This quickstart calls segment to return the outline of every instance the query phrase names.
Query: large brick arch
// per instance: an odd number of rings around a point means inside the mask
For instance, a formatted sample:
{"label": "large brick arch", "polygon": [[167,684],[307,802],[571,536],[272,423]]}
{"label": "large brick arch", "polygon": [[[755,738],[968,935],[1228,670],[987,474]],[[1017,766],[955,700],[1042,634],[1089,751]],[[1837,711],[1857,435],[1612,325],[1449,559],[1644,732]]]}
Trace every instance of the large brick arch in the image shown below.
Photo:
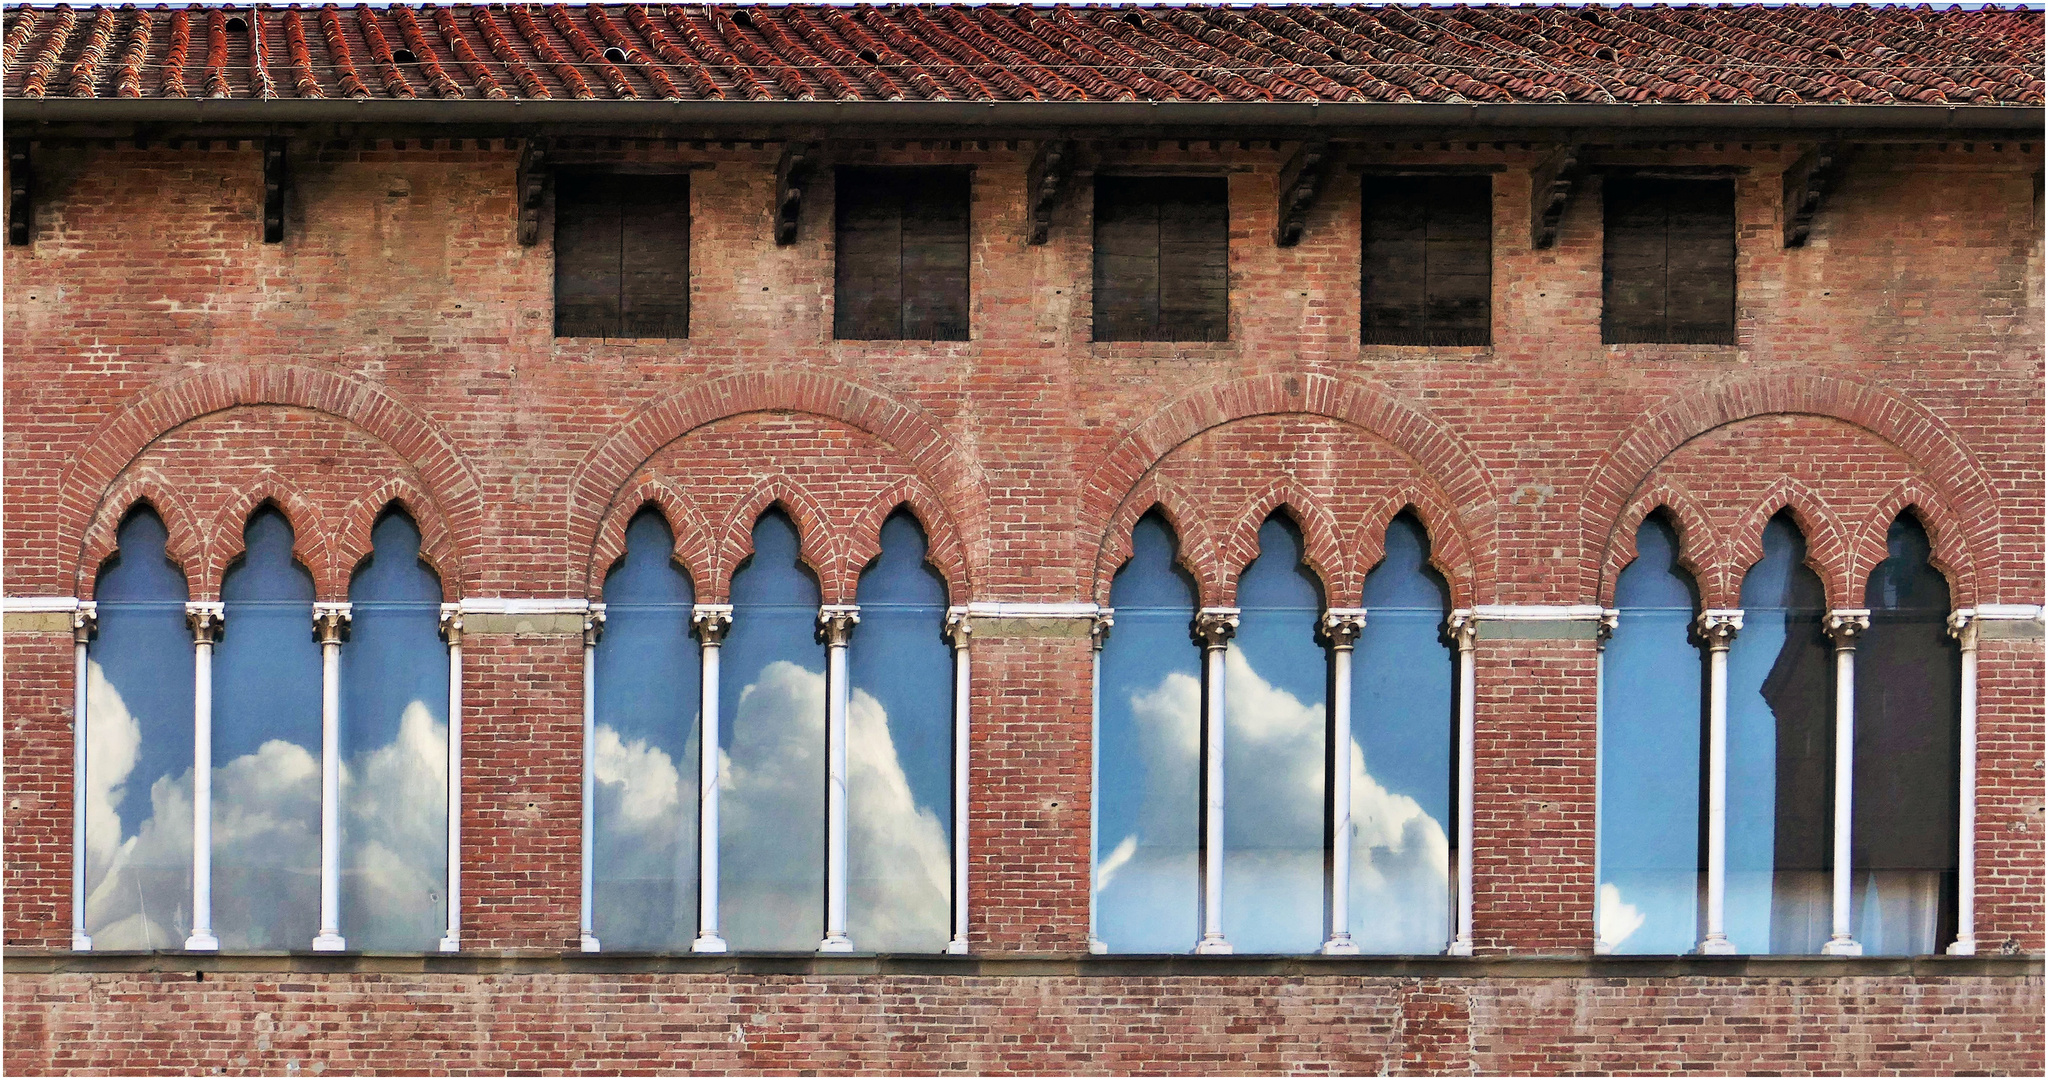
{"label": "large brick arch", "polygon": [[1494,519],[1497,486],[1476,455],[1448,428],[1383,388],[1327,375],[1278,373],[1211,384],[1174,399],[1128,433],[1106,456],[1084,486],[1079,525],[1081,535],[1099,539],[1095,591],[1106,594],[1108,576],[1122,560],[1114,526],[1135,515],[1118,513],[1148,473],[1178,447],[1213,428],[1251,417],[1291,414],[1315,415],[1349,424],[1385,441],[1416,464],[1421,474],[1440,489],[1470,543],[1465,552],[1471,560],[1469,595],[1486,595],[1494,579]]}
{"label": "large brick arch", "polygon": [[1681,393],[1646,411],[1591,471],[1582,510],[1582,595],[1604,595],[1606,574],[1615,560],[1618,531],[1638,491],[1664,461],[1689,442],[1725,425],[1769,415],[1807,415],[1831,418],[1861,428],[1898,449],[1926,477],[1946,511],[1953,514],[1961,551],[1949,556],[1949,566],[1974,570],[1974,590],[1982,599],[1996,599],[2002,588],[1998,498],[1990,479],[1968,449],[1940,418],[1918,404],[1878,386],[1797,371],[1727,378]]}
{"label": "large brick arch", "polygon": [[725,376],[686,387],[647,405],[620,424],[581,461],[570,478],[568,517],[570,532],[597,550],[602,526],[629,480],[657,451],[700,427],[730,417],[759,412],[803,412],[842,422],[891,446],[942,501],[948,518],[959,525],[971,577],[979,575],[971,539],[978,531],[986,501],[979,472],[926,411],[864,386],[822,374],[789,372]]}
{"label": "large brick arch", "polygon": [[287,406],[317,411],[350,423],[386,445],[419,475],[433,501],[448,515],[456,563],[448,587],[467,577],[467,555],[478,543],[484,519],[481,483],[452,440],[432,421],[380,385],[339,372],[292,364],[228,365],[223,363],[156,385],[129,402],[88,437],[59,480],[57,550],[75,553],[76,591],[94,568],[85,549],[87,534],[118,475],[158,438],[195,419],[241,406]]}

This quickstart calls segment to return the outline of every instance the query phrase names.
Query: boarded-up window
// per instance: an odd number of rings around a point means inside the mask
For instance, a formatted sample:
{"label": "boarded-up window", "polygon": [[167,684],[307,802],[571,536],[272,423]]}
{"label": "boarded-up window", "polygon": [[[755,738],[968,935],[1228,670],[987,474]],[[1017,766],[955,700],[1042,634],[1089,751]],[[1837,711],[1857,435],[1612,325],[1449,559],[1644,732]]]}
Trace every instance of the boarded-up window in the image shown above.
{"label": "boarded-up window", "polygon": [[1094,340],[1222,341],[1228,337],[1228,230],[1227,179],[1219,177],[1099,177],[1096,182],[1094,298]]}
{"label": "boarded-up window", "polygon": [[1670,179],[1612,176],[1604,184],[1605,222],[1602,339],[1607,343],[1735,344],[1735,226],[1733,181]]}
{"label": "boarded-up window", "polygon": [[1363,341],[1368,344],[1458,346],[1490,345],[1491,311],[1491,178],[1486,176],[1424,176],[1420,177],[1368,177],[1364,187],[1363,240]]}
{"label": "boarded-up window", "polygon": [[847,339],[967,340],[969,333],[969,251],[970,173],[959,168],[850,168],[839,168],[836,199],[836,295],[834,337]]}
{"label": "boarded-up window", "polygon": [[687,338],[688,334],[689,286],[689,205],[687,175],[562,174],[556,178],[556,337]]}

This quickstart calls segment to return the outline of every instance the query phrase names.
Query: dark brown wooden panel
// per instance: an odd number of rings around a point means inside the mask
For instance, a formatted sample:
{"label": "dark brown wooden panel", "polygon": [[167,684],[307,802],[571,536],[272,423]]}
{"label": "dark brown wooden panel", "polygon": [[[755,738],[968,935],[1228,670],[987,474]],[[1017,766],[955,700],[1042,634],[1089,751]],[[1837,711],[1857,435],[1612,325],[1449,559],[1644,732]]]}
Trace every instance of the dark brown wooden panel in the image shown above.
{"label": "dark brown wooden panel", "polygon": [[834,337],[840,339],[894,339],[902,336],[902,200],[890,177],[896,170],[839,169],[835,198],[836,245]]}
{"label": "dark brown wooden panel", "polygon": [[969,337],[970,173],[959,169],[917,169],[903,181],[904,207],[902,215],[902,338],[920,340],[965,340]]}
{"label": "dark brown wooden panel", "polygon": [[1364,341],[1369,344],[1471,346],[1491,343],[1491,178],[1487,176],[1403,176],[1368,179],[1364,191],[1363,286]]}
{"label": "dark brown wooden panel", "polygon": [[966,340],[969,332],[970,172],[955,168],[847,168],[838,169],[836,222],[837,230],[835,337],[842,339]]}
{"label": "dark brown wooden panel", "polygon": [[617,333],[620,315],[621,208],[616,197],[615,176],[563,175],[556,184],[555,236],[555,337],[607,337]]}
{"label": "dark brown wooden panel", "polygon": [[556,180],[556,337],[643,337],[682,338],[688,335],[689,293],[689,201],[686,175],[626,175],[566,173]]}
{"label": "dark brown wooden panel", "polygon": [[1099,177],[1096,186],[1094,322],[1095,340],[1225,340],[1228,333],[1228,224],[1227,179],[1203,177]]}
{"label": "dark brown wooden panel", "polygon": [[1608,177],[1604,185],[1603,342],[1616,343],[1734,344],[1735,251],[1732,181],[1615,177]]}

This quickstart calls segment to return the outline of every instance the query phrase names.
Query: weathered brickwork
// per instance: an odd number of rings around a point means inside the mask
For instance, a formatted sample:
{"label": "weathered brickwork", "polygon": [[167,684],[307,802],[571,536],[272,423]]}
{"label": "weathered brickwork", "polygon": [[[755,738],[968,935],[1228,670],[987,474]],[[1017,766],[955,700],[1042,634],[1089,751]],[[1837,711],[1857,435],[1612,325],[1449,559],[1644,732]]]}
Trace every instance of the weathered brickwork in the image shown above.
{"label": "weathered brickwork", "polygon": [[[1492,347],[1360,346],[1360,173],[1334,170],[1296,248],[1275,247],[1277,185],[1287,148],[1239,140],[1093,143],[1042,247],[1024,243],[1030,140],[853,142],[830,161],[971,165],[972,341],[834,342],[831,184],[810,188],[796,244],[770,240],[777,142],[571,147],[570,161],[691,168],[692,326],[689,340],[554,340],[549,208],[537,247],[515,243],[516,139],[296,139],[284,243],[262,244],[258,144],[38,146],[33,244],[5,249],[7,595],[89,597],[118,521],[139,500],[158,509],[197,600],[215,599],[250,512],[269,500],[289,514],[321,600],[343,600],[378,511],[396,499],[417,519],[446,597],[597,598],[635,511],[660,506],[702,603],[722,601],[762,509],[789,510],[828,602],[850,602],[888,512],[907,502],[924,526],[952,601],[1104,602],[1138,516],[1162,507],[1207,605],[1229,605],[1268,512],[1294,516],[1332,604],[1353,604],[1394,514],[1416,510],[1458,606],[1607,603],[1645,513],[1669,510],[1707,606],[1732,606],[1770,515],[1791,508],[1834,605],[1859,606],[1892,518],[1909,507],[1926,525],[1957,605],[2042,602],[2043,337],[2039,143],[1861,146],[1802,249],[1782,248],[1781,175],[1804,147],[1760,140],[1610,151],[1609,165],[1725,166],[1737,179],[1738,345],[1602,346],[1599,173],[1585,178],[1550,249],[1530,247],[1530,170],[1544,148],[1516,142],[1359,143],[1356,159],[1495,167]],[[2041,1071],[2038,976],[1647,977],[805,976],[800,975],[10,973],[6,1044],[15,1071],[566,1070],[1225,1071]],[[1090,646],[1081,623],[974,634],[970,944],[978,954],[1081,954],[1088,938]],[[1596,643],[1479,640],[1474,939],[1482,957],[1590,956],[1593,947]],[[490,632],[464,638],[464,948],[559,952],[577,941],[582,655],[575,637]],[[1230,185],[1230,338],[1213,344],[1092,343],[1089,169],[1221,171]],[[69,946],[71,636],[10,632],[6,660],[5,944],[21,951]],[[1982,646],[1977,936],[1983,951],[2044,951],[2042,642],[1998,639]]]}

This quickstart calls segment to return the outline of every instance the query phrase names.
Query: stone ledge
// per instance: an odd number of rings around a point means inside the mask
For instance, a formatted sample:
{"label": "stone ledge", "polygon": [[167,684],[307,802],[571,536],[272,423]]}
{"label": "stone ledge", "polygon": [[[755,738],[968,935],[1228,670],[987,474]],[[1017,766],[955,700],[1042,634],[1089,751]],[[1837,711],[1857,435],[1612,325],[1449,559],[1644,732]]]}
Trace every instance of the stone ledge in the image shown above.
{"label": "stone ledge", "polygon": [[1315,976],[1433,978],[1441,979],[1986,977],[2039,979],[2045,973],[2039,956],[1919,957],[1697,957],[1693,956],[1473,958],[1434,956],[1353,957],[1030,954],[965,956],[920,955],[822,956],[807,953],[709,956],[522,952],[430,953],[80,953],[8,949],[6,975],[154,973],[441,974],[608,974],[1025,977],[1290,977]]}

